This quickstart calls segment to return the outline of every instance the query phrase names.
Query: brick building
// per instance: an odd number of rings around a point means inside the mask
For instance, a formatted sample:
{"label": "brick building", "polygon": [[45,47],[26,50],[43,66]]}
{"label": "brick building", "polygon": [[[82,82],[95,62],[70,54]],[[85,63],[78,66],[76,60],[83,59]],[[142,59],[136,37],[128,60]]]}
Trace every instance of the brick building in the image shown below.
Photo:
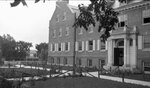
{"label": "brick building", "polygon": [[78,8],[74,6],[69,5],[69,0],[58,0],[56,3],[56,8],[50,21],[49,28],[49,50],[48,54],[49,58],[48,60],[48,64],[71,65],[73,64],[73,57],[75,53],[76,60],[75,58],[76,65],[81,66],[97,67],[102,65],[103,63],[105,68],[112,67],[117,67],[118,65],[121,67],[132,70],[136,70],[140,71],[144,70],[144,66],[145,66],[145,70],[150,70],[150,1],[146,0],[129,0],[131,1],[121,3],[117,0],[111,1],[113,8],[121,14],[118,15],[119,21],[119,22],[116,26],[116,30],[112,31],[111,35],[105,43],[101,41],[100,36],[100,32],[99,34],[97,29],[98,25],[97,24],[94,28],[93,25],[89,26],[89,30],[87,31],[83,28],[76,28],[76,32],[74,27],[71,26],[75,23],[74,22],[76,17],[78,16],[79,12]]}

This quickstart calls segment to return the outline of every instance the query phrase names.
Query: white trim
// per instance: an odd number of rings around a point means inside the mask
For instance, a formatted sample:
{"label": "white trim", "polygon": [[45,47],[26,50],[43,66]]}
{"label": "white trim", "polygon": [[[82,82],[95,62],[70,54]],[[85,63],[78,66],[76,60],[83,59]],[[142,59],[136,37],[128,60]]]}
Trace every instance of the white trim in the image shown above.
{"label": "white trim", "polygon": [[68,51],[70,51],[70,46],[71,46],[69,41],[68,44]]}
{"label": "white trim", "polygon": [[78,51],[78,42],[75,42],[75,51]]}
{"label": "white trim", "polygon": [[100,50],[100,40],[98,38],[97,43],[97,50]]}
{"label": "white trim", "polygon": [[96,45],[95,40],[93,40],[93,51],[95,51],[95,47]]}
{"label": "white trim", "polygon": [[84,41],[82,41],[82,51],[84,51]]}

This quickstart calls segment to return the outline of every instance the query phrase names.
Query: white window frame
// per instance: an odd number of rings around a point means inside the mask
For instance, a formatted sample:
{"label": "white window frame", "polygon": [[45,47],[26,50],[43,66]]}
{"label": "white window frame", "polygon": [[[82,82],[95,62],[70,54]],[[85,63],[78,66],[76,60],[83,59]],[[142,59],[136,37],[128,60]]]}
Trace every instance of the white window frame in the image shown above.
{"label": "white window frame", "polygon": [[57,15],[56,18],[56,22],[59,22],[59,15]]}
{"label": "white window frame", "polygon": [[89,33],[93,33],[93,28],[94,28],[92,24],[91,25],[90,24],[88,28],[89,32]]}
{"label": "white window frame", "polygon": [[53,30],[52,34],[53,32],[52,37],[55,38],[56,38],[56,30]]}
{"label": "white window frame", "polygon": [[62,37],[62,28],[60,28],[59,31],[59,37]]}
{"label": "white window frame", "polygon": [[[119,15],[118,18],[119,21],[117,26],[119,27],[117,28],[122,28],[126,26],[127,24],[128,26],[128,15],[126,14],[122,14],[124,15]],[[123,22],[126,24],[122,27],[118,25],[122,22]]]}
{"label": "white window frame", "polygon": [[62,21],[65,21],[66,19],[66,12],[63,13]]}
{"label": "white window frame", "polygon": [[[106,42],[105,40],[105,44],[102,40],[101,38],[100,43],[100,51],[106,51]],[[102,44],[103,42],[105,46],[105,49],[102,49]]]}
{"label": "white window frame", "polygon": [[143,35],[143,50],[146,51],[150,51],[150,48],[145,48],[144,44],[145,46],[145,38],[146,36],[150,36],[150,34],[146,34],[148,35]]}
{"label": "white window frame", "polygon": [[150,23],[150,22],[148,23],[144,23],[144,18],[150,18],[150,9],[145,9],[147,10],[143,10],[142,13],[142,24],[145,25],[149,25]]}
{"label": "white window frame", "polygon": [[67,37],[69,34],[69,27],[66,27],[66,30],[65,33]]}
{"label": "white window frame", "polygon": [[[83,51],[82,48],[83,50],[82,41],[78,41],[78,51],[81,52]],[[81,51],[80,49],[80,45],[79,45],[81,42]],[[79,42],[80,42],[80,43],[79,44]]]}
{"label": "white window frame", "polygon": [[83,33],[83,27],[79,28],[79,35],[82,35]]}

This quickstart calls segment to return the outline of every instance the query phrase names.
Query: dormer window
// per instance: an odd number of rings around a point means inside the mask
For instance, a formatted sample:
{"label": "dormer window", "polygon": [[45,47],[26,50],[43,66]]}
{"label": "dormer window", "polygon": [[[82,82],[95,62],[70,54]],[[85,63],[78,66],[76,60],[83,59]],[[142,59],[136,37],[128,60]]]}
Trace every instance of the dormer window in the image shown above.
{"label": "dormer window", "polygon": [[56,22],[59,22],[59,15],[57,15],[56,18]]}
{"label": "dormer window", "polygon": [[144,10],[142,14],[143,16],[143,24],[145,24],[150,23],[150,9],[146,10]]}
{"label": "dormer window", "polygon": [[62,20],[64,20],[62,21],[66,20],[66,12],[64,12]]}
{"label": "dormer window", "polygon": [[119,21],[118,26],[119,27],[125,27],[127,24],[127,15],[122,15],[118,16]]}

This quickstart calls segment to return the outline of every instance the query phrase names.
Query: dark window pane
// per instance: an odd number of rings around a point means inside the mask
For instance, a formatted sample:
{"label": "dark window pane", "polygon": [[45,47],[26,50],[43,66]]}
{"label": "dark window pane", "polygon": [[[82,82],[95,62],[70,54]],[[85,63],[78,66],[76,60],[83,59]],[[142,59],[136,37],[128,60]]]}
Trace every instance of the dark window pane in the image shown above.
{"label": "dark window pane", "polygon": [[144,23],[150,23],[150,17],[146,17],[148,18],[144,18]]}

